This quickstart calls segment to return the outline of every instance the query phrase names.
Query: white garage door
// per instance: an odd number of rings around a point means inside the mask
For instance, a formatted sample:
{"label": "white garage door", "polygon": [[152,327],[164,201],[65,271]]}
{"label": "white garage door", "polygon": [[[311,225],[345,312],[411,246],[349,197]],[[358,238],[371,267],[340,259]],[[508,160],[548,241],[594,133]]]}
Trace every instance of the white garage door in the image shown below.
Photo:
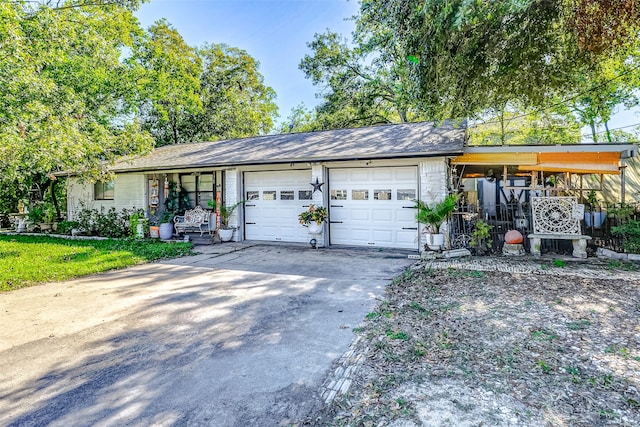
{"label": "white garage door", "polygon": [[329,169],[330,199],[330,242],[333,244],[414,249],[418,248],[418,233],[415,218],[415,201],[418,196],[417,167],[380,167],[368,168]]}
{"label": "white garage door", "polygon": [[247,240],[279,241],[294,242],[305,242],[309,241],[307,229],[298,223],[297,217],[299,213],[307,208],[312,199],[311,170],[296,170],[292,171],[248,172],[244,174],[245,201],[245,235]]}

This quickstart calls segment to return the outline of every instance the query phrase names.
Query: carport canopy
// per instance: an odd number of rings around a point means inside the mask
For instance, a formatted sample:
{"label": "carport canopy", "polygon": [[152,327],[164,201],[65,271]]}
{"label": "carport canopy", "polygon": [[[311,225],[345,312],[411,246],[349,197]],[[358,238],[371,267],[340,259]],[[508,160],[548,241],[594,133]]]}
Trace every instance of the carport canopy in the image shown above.
{"label": "carport canopy", "polygon": [[471,174],[475,166],[491,167],[504,166],[516,166],[518,171],[527,172],[535,171],[550,172],[566,172],[576,174],[620,174],[621,160],[636,156],[639,148],[633,144],[575,144],[573,145],[552,145],[520,146],[468,147],[463,155],[455,157],[450,161],[454,165],[466,165],[473,166],[468,170]]}

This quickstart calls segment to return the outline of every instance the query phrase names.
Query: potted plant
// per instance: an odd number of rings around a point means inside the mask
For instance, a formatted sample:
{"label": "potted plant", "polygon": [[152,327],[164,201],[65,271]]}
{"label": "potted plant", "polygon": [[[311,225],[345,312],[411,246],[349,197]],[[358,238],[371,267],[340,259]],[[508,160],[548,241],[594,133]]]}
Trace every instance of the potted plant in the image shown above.
{"label": "potted plant", "polygon": [[[229,220],[233,213],[237,207],[246,202],[243,200],[231,206],[227,206],[222,203],[219,208],[220,220],[220,229],[218,230],[218,234],[222,242],[226,242],[232,240],[235,227],[229,226]],[[215,211],[219,210],[215,200],[211,200],[207,203],[209,207]]]}
{"label": "potted plant", "polygon": [[31,225],[29,228],[33,228],[36,224],[41,230],[41,225],[45,222],[44,217],[45,219],[45,211],[43,203],[38,203],[29,207],[28,212],[28,219]]}
{"label": "potted plant", "polygon": [[478,219],[475,225],[475,227],[471,235],[470,244],[475,250],[476,255],[484,255],[492,246],[492,240],[490,234],[490,232],[493,227],[489,225],[481,219]]}
{"label": "potted plant", "polygon": [[317,207],[313,204],[310,204],[307,210],[301,212],[298,216],[299,223],[308,228],[310,233],[314,234],[318,234],[322,232],[322,224],[326,221],[328,214],[327,207]]}
{"label": "potted plant", "polygon": [[593,189],[588,193],[585,208],[584,219],[587,227],[592,227],[599,228],[603,223],[606,217],[606,212],[601,210],[595,191]]}
{"label": "potted plant", "polygon": [[173,235],[173,220],[175,215],[173,211],[164,211],[161,216],[160,223],[159,235],[161,240],[170,240]]}
{"label": "potted plant", "polygon": [[436,204],[432,207],[427,206],[421,201],[417,201],[416,207],[418,211],[416,215],[416,220],[420,223],[426,225],[424,233],[426,240],[425,249],[440,250],[444,245],[444,235],[440,232],[440,228],[443,223],[455,209],[458,198],[458,194],[450,194],[445,197],[444,200]]}
{"label": "potted plant", "polygon": [[140,239],[144,238],[145,234],[145,227],[147,219],[142,212],[133,212],[129,217],[129,232],[131,236]]}

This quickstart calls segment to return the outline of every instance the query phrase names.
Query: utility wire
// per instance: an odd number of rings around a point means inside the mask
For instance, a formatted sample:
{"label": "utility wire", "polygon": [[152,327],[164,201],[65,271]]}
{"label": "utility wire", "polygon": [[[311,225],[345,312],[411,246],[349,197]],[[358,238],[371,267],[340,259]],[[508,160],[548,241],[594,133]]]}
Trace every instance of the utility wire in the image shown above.
{"label": "utility wire", "polygon": [[[636,126],[638,126],[640,125],[640,121],[639,123],[613,128],[608,129],[608,131],[618,130]],[[601,131],[595,132],[596,135],[600,134],[607,133],[607,130],[605,130]],[[594,135],[592,134],[594,133],[589,133],[587,134],[583,134],[580,136],[587,137]]]}
{"label": "utility wire", "polygon": [[[630,73],[636,70],[640,69],[640,64],[635,66],[600,84],[579,93],[566,99],[544,108],[515,116],[508,118],[511,120],[524,117],[544,111],[552,109],[562,105],[568,102],[578,98],[586,94],[601,88],[613,81],[625,76]],[[490,121],[471,125],[471,127],[476,127],[482,125],[497,123],[502,123],[498,120],[493,120],[495,121]]]}

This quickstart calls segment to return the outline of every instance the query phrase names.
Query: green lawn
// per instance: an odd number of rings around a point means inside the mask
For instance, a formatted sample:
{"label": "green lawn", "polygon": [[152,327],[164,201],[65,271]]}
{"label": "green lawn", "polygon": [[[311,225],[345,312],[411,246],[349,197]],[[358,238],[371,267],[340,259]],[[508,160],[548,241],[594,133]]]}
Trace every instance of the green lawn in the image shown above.
{"label": "green lawn", "polygon": [[117,240],[72,240],[35,236],[0,236],[0,291],[8,291],[45,282],[60,281],[86,275],[125,267],[164,258],[178,257],[191,254],[191,244],[155,241]]}

